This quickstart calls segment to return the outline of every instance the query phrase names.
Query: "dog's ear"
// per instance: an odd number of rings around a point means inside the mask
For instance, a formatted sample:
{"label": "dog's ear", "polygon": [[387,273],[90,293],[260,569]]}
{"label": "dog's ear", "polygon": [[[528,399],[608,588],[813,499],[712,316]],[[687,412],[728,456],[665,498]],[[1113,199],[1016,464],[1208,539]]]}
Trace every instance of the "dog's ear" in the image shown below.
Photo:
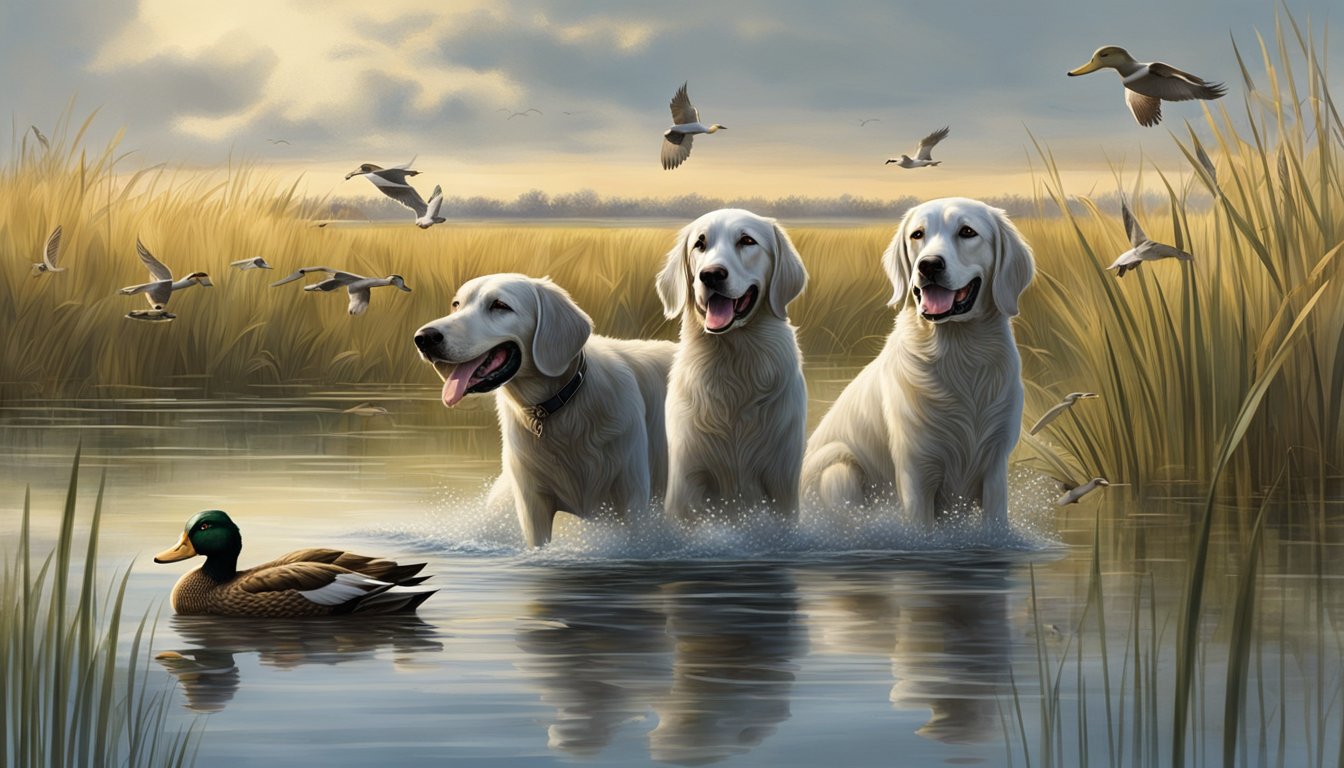
{"label": "dog's ear", "polygon": [[532,281],[537,301],[536,329],[532,340],[532,358],[534,366],[545,376],[557,376],[563,373],[569,364],[582,350],[593,330],[593,323],[589,316],[580,309],[565,290],[547,278]]}
{"label": "dog's ear", "polygon": [[1034,260],[1030,248],[1018,230],[1003,210],[993,209],[996,226],[994,253],[994,273],[992,277],[992,297],[999,310],[1009,317],[1018,315],[1018,298],[1034,277]]}
{"label": "dog's ear", "polygon": [[787,305],[804,290],[808,277],[807,272],[799,254],[784,229],[776,221],[773,225],[775,241],[775,248],[773,256],[773,267],[769,291],[769,300],[772,312],[780,319],[787,319]]}
{"label": "dog's ear", "polygon": [[674,246],[667,254],[664,266],[656,278],[656,291],[663,305],[665,317],[673,320],[681,314],[687,303],[689,294],[689,272],[686,261],[687,256],[686,251],[692,225],[687,225],[677,234]]}
{"label": "dog's ear", "polygon": [[907,225],[911,218],[912,208],[903,217],[891,242],[882,257],[882,264],[893,286],[893,294],[887,305],[895,308],[898,313],[902,311],[909,296],[911,273],[908,251]]}

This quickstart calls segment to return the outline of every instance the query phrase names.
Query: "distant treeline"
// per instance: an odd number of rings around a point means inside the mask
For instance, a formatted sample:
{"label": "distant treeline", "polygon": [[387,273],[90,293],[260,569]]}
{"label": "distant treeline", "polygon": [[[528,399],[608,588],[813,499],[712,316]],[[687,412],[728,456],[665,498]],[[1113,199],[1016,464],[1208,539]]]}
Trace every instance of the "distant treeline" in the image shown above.
{"label": "distant treeline", "polygon": [[[909,196],[886,200],[843,195],[837,197],[721,198],[695,194],[664,198],[642,197],[602,197],[592,190],[552,195],[533,189],[510,201],[477,196],[445,198],[442,215],[450,219],[468,220],[497,219],[615,219],[688,220],[718,208],[735,207],[786,220],[857,220],[894,221],[908,209],[922,200]],[[333,198],[316,208],[327,218],[353,220],[384,220],[408,217],[407,209],[389,198]],[[1019,195],[984,197],[986,203],[1002,208],[1015,217],[1060,215],[1057,207],[1048,199],[1038,200]],[[1120,215],[1120,195],[1108,193],[1092,199],[1101,211]],[[1144,194],[1141,206],[1169,206],[1166,195]],[[1189,210],[1206,210],[1210,199],[1203,195],[1192,195]],[[1069,204],[1075,214],[1086,214],[1087,208],[1075,198]]]}

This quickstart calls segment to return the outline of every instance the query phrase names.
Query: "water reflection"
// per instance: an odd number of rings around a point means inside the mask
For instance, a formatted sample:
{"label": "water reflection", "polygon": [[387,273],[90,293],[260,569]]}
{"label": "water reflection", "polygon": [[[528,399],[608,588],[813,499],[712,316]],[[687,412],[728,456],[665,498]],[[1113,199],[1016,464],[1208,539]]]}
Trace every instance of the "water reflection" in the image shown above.
{"label": "water reflection", "polygon": [[932,715],[916,732],[920,736],[948,743],[977,743],[1001,738],[1000,698],[1009,693],[1007,686],[1014,641],[1009,622],[1010,567],[1006,564],[909,566],[883,573],[849,571],[831,575],[835,582],[825,587],[831,603],[827,616],[826,644],[832,649],[850,653],[882,654],[890,656],[893,683],[890,693],[891,704],[900,709],[928,709]]}
{"label": "water reflection", "polygon": [[530,656],[520,667],[533,674],[543,701],[556,708],[555,720],[548,728],[550,747],[577,755],[593,755],[607,745],[620,724],[641,720],[651,707],[658,721],[648,736],[649,755],[657,761],[689,765],[711,763],[752,750],[789,718],[796,657],[805,651],[794,582],[785,569],[771,565],[728,563],[715,565],[569,569],[538,576],[527,622],[518,630],[518,646]]}
{"label": "water reflection", "polygon": [[187,646],[157,655],[158,662],[181,682],[186,708],[199,713],[221,712],[236,694],[243,680],[235,656],[257,653],[260,665],[279,669],[290,669],[309,664],[332,665],[370,658],[390,650],[394,667],[413,665],[418,654],[443,651],[437,628],[414,616],[396,616],[330,619],[276,620],[174,616],[170,628]]}

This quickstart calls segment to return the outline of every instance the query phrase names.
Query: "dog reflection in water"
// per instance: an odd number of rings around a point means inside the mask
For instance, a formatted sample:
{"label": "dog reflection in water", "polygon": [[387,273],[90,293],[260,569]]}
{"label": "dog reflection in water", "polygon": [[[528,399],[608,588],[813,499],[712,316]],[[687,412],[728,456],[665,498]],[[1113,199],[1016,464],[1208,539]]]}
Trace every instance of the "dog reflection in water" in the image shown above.
{"label": "dog reflection in water", "polygon": [[890,654],[893,683],[890,692],[891,705],[902,710],[927,709],[931,717],[915,732],[923,737],[951,744],[978,743],[1002,738],[999,699],[1007,693],[1011,640],[1008,618],[1007,567],[978,565],[973,569],[915,570],[881,574],[847,573],[839,586],[825,586],[833,594],[825,622],[828,628],[818,645],[843,653]]}
{"label": "dog reflection in water", "polygon": [[732,575],[715,569],[681,570],[674,581],[658,570],[636,573],[585,572],[570,574],[558,585],[552,573],[537,588],[530,619],[519,629],[518,644],[530,657],[519,666],[541,686],[541,699],[557,710],[548,730],[550,747],[577,756],[593,756],[610,743],[621,726],[643,720],[651,707],[658,721],[648,736],[649,753],[654,761],[688,765],[711,763],[751,751],[789,718],[795,658],[803,646],[793,581],[778,567],[734,567]]}
{"label": "dog reflection in water", "polygon": [[442,651],[437,628],[412,615],[331,619],[222,619],[205,616],[174,616],[170,630],[185,643],[185,647],[157,654],[156,660],[182,684],[185,708],[198,713],[222,712],[240,688],[243,679],[235,657],[255,653],[263,667],[286,670],[309,664],[331,665],[359,661],[370,662],[380,651],[393,650],[393,666],[400,667],[415,664],[418,654]]}

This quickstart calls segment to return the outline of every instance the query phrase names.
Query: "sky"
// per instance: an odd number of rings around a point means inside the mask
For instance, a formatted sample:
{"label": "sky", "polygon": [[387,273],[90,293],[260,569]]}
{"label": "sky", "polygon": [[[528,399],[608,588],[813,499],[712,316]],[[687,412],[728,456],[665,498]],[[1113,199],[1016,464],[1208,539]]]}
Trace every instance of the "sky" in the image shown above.
{"label": "sky", "polygon": [[[1128,0],[1124,3],[867,1],[559,2],[548,0],[229,0],[5,0],[0,9],[0,100],[10,107],[14,128],[50,127],[73,100],[76,121],[99,109],[91,137],[101,143],[124,127],[128,164],[214,168],[242,158],[290,180],[301,173],[310,194],[376,194],[342,178],[362,161],[389,166],[415,158],[425,184],[442,184],[447,194],[510,199],[532,188],[555,194],[591,188],[602,195],[666,197],[694,193],[721,196],[853,195],[878,198],[1031,194],[1032,136],[1053,152],[1075,193],[1112,186],[1109,164],[1136,169],[1141,159],[1180,168],[1170,131],[1183,135],[1185,119],[1207,134],[1200,103],[1167,104],[1162,126],[1142,129],[1127,112],[1118,76],[1109,70],[1074,79],[1064,76],[1104,43],[1126,46],[1141,61],[1159,60],[1229,85],[1228,110],[1243,114],[1241,80],[1228,35],[1258,62],[1257,30],[1273,41],[1275,5],[1269,0]],[[684,81],[703,118],[729,129],[697,140],[688,163],[670,172],[658,165],[661,133],[672,123],[667,101]],[[933,153],[944,165],[919,171],[882,165],[884,158],[912,152],[920,137],[945,124],[952,133]],[[1334,0],[1286,0],[1299,23],[1321,30]],[[1344,63],[1332,52],[1332,72]]]}

